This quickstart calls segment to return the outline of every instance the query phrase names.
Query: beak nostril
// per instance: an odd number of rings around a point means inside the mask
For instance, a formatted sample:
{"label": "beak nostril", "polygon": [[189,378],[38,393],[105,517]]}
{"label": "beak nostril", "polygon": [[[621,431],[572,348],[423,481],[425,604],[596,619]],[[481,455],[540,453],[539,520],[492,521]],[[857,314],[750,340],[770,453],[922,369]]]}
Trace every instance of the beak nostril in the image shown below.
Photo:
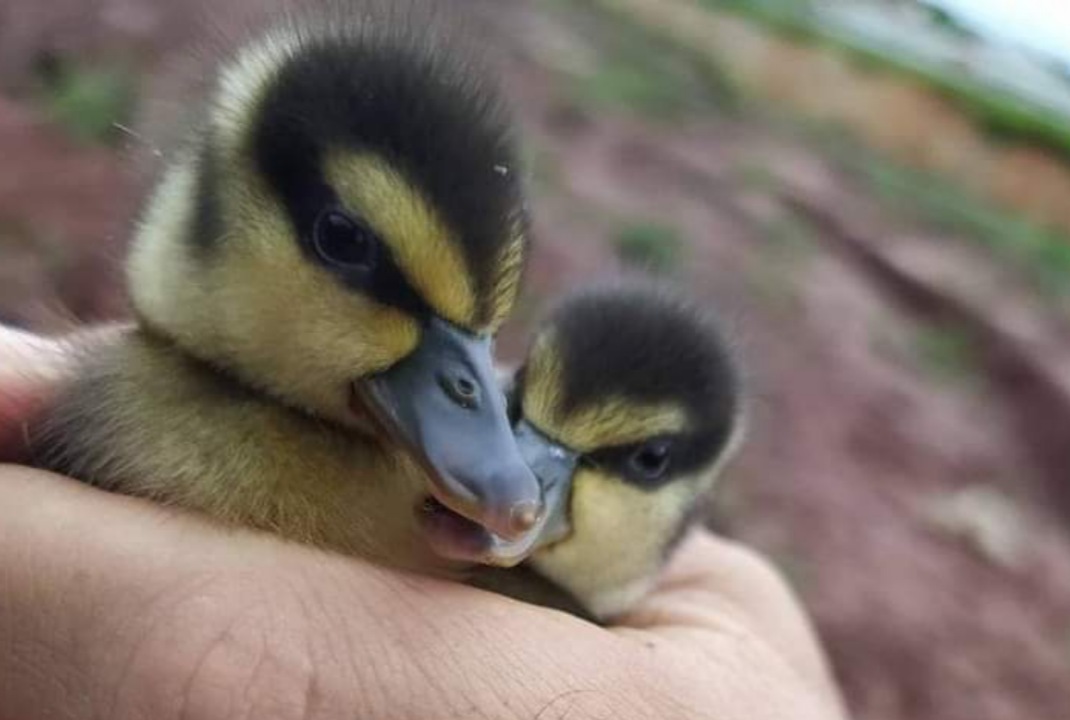
{"label": "beak nostril", "polygon": [[455,386],[458,395],[468,398],[474,398],[476,393],[476,386],[471,380],[462,377],[457,379]]}
{"label": "beak nostril", "polygon": [[480,401],[480,388],[474,380],[462,374],[444,374],[439,377],[439,383],[446,394],[452,401],[464,408],[476,408]]}

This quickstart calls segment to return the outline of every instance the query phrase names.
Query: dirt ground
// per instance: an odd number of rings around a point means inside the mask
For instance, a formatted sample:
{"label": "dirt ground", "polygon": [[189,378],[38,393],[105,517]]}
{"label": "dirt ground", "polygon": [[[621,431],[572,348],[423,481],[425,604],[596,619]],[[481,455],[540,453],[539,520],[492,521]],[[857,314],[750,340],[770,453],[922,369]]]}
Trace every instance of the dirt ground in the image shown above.
{"label": "dirt ground", "polygon": [[[896,213],[869,187],[798,134],[761,115],[720,112],[715,96],[670,118],[653,118],[620,105],[586,102],[574,80],[596,72],[615,29],[575,4],[476,1],[503,42],[503,76],[520,112],[535,166],[536,251],[525,300],[500,344],[506,356],[522,351],[525,325],[546,297],[624,267],[616,248],[622,226],[639,221],[673,227],[682,245],[670,275],[718,308],[748,370],[753,401],[751,441],[721,487],[714,512],[717,527],[764,550],[780,564],[812,612],[855,716],[868,720],[1053,720],[1070,717],[1070,339],[1066,312],[963,238],[948,237]],[[0,159],[0,319],[49,330],[123,312],[113,270],[159,139],[173,122],[185,83],[182,55],[196,26],[171,3],[131,0],[51,2],[47,8],[19,0],[0,0]],[[145,72],[140,83],[158,102],[144,103],[129,123],[137,136],[114,149],[70,140],[32,101],[30,71],[44,49],[84,59],[134,52]]]}

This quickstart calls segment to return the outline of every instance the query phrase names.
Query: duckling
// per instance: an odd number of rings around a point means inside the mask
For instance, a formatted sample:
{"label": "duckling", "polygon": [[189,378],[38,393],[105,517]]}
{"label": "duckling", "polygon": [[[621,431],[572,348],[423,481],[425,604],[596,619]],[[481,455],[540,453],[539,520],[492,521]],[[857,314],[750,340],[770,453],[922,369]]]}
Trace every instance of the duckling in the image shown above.
{"label": "duckling", "polygon": [[476,563],[513,564],[527,553],[543,529],[542,489],[517,449],[492,363],[492,339],[514,304],[527,251],[527,217],[513,128],[503,99],[442,18],[407,4],[348,3],[316,17],[296,15],[240,49],[222,65],[201,123],[164,172],[135,231],[125,275],[137,325],[106,348],[95,347],[51,414],[30,430],[35,462],[106,489],[148,498],[398,567],[451,576]]}
{"label": "duckling", "polygon": [[648,592],[662,565],[696,515],[716,478],[736,451],[743,435],[742,388],[736,363],[713,321],[682,295],[650,282],[624,281],[585,291],[561,302],[538,329],[530,351],[509,388],[515,431],[527,461],[544,483],[551,518],[531,558],[520,569],[480,571],[473,581],[474,585],[604,622],[626,611]]}

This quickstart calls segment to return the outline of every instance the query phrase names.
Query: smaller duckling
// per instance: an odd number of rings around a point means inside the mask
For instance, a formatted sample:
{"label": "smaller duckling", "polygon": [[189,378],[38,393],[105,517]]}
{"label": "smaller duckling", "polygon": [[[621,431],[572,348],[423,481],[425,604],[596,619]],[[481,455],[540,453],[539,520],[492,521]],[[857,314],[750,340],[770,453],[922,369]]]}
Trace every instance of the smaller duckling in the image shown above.
{"label": "smaller duckling", "polygon": [[521,599],[603,621],[627,611],[649,591],[662,565],[697,514],[702,500],[740,443],[744,430],[740,376],[725,341],[711,320],[690,301],[664,287],[647,282],[627,281],[588,291],[565,299],[538,329],[531,350],[508,390],[516,436],[528,463],[542,482],[550,516],[536,552],[521,568],[483,570],[473,584]]}

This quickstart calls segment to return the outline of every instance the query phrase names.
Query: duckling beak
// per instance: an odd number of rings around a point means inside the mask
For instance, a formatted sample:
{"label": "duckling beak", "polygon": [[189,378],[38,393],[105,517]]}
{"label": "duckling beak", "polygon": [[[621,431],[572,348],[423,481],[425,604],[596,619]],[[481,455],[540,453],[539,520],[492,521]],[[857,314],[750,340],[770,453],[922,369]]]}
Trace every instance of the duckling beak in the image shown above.
{"label": "duckling beak", "polygon": [[409,450],[428,472],[433,498],[452,511],[489,532],[478,547],[468,547],[463,559],[503,565],[513,562],[511,547],[530,544],[528,538],[537,534],[545,519],[542,489],[520,453],[507,416],[504,396],[497,385],[489,337],[473,335],[437,317],[427,323],[419,345],[409,356],[388,370],[361,382],[359,389],[390,436]]}
{"label": "duckling beak", "polygon": [[514,433],[522,455],[526,463],[535,474],[542,488],[545,508],[545,518],[539,533],[538,546],[550,545],[566,537],[571,531],[569,507],[574,474],[579,460],[579,453],[554,441],[525,420],[521,420],[515,427]]}

